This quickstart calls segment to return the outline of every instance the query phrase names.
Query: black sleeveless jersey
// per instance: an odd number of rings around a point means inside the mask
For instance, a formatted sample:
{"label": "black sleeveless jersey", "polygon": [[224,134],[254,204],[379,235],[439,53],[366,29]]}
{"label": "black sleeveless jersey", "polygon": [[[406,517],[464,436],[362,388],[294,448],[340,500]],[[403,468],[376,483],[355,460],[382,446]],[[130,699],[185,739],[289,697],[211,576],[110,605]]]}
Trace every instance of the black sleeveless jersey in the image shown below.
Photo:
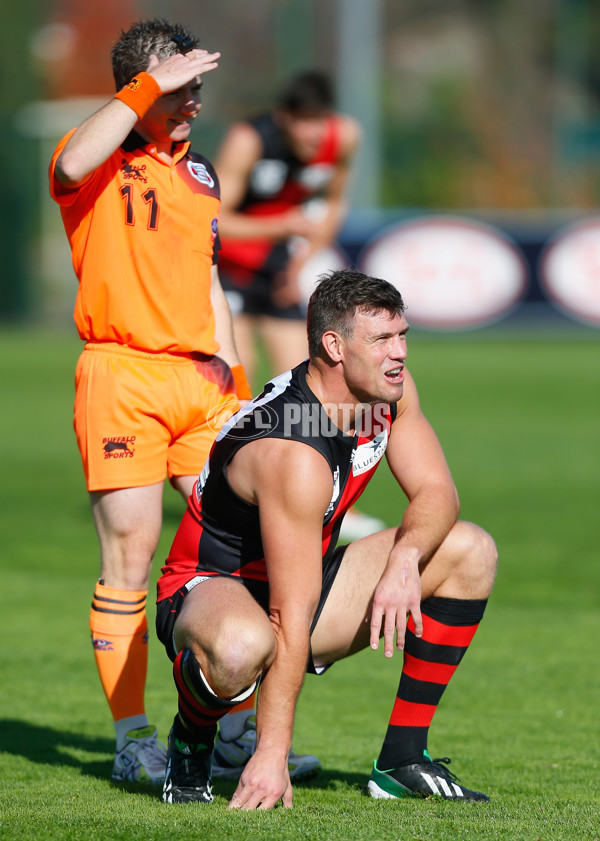
{"label": "black sleeveless jersey", "polygon": [[262,145],[260,158],[251,171],[246,193],[238,209],[242,213],[248,208],[261,203],[267,204],[273,202],[290,207],[322,192],[327,186],[333,175],[340,156],[340,145],[338,119],[333,115],[328,119],[327,130],[320,148],[311,161],[300,161],[290,149],[281,130],[270,113],[248,121],[258,134]]}
{"label": "black sleeveless jersey", "polygon": [[[266,216],[283,213],[324,195],[337,170],[342,153],[340,118],[332,114],[327,120],[326,130],[321,146],[310,161],[300,161],[288,147],[284,135],[271,114],[266,114],[248,121],[260,137],[261,149],[260,157],[250,172],[245,194],[236,211],[251,216]],[[250,284],[254,272],[263,271],[270,276],[284,268],[290,256],[285,242],[274,243],[270,238],[258,237],[247,239],[223,239],[219,256],[220,269],[228,279],[243,287]]]}
{"label": "black sleeveless jersey", "polygon": [[241,448],[255,440],[266,437],[298,441],[317,450],[326,460],[331,471],[333,488],[331,500],[323,518],[322,551],[324,565],[335,548],[344,514],[358,499],[373,475],[386,449],[395,407],[385,403],[376,404],[365,417],[360,430],[354,435],[347,435],[334,425],[306,382],[308,365],[307,360],[295,368],[271,380],[261,394],[248,403],[223,426],[191,496],[186,514],[178,532],[158,585],[159,600],[171,595],[196,575],[220,573],[267,582],[267,572],[261,538],[258,507],[240,498],[229,485],[226,474],[227,466]]}

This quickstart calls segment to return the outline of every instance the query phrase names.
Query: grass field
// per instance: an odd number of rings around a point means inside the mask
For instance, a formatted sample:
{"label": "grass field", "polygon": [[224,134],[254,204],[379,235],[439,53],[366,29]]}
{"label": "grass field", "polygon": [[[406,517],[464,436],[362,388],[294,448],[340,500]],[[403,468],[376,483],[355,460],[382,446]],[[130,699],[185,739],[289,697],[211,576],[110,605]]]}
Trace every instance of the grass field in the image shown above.
{"label": "grass field", "polygon": [[[80,343],[72,335],[5,329],[0,332],[0,513],[2,645],[0,659],[0,836],[7,841],[38,839],[253,841],[347,840],[494,839],[544,841],[600,839],[600,659],[600,566],[598,559],[600,356],[599,335],[585,330],[509,334],[500,330],[445,337],[411,331],[408,362],[419,383],[423,406],[441,438],[461,494],[463,517],[480,523],[494,535],[500,551],[500,573],[486,616],[471,648],[443,698],[430,732],[432,755],[449,755],[466,785],[490,793],[490,804],[460,804],[428,801],[376,802],[366,796],[367,777],[384,733],[397,686],[400,663],[369,651],[338,665],[322,678],[307,678],[298,709],[295,749],[317,752],[325,770],[316,780],[295,788],[294,809],[262,813],[230,813],[225,809],[232,787],[220,786],[213,806],[164,806],[155,792],[126,790],[110,784],[113,731],[95,671],[86,621],[97,567],[97,548],[71,425],[72,381]],[[149,714],[165,739],[176,704],[169,663],[160,645],[151,645],[147,706]],[[401,516],[402,500],[383,466],[364,498],[364,509],[394,523]],[[176,494],[166,489],[164,530],[155,571],[164,557],[183,508]]]}

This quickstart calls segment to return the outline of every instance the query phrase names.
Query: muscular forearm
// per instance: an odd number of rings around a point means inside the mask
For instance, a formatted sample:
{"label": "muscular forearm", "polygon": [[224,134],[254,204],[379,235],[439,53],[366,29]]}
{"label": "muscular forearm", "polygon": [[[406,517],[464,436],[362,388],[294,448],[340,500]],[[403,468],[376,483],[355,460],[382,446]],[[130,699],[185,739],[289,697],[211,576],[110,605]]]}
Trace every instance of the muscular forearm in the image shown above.
{"label": "muscular forearm", "polygon": [[113,99],[81,124],[68,141],[58,160],[56,168],[56,176],[60,183],[66,186],[76,186],[81,183],[117,149],[135,126],[137,119],[135,112],[121,101]]}
{"label": "muscular forearm", "polygon": [[[415,635],[420,636],[422,629],[420,606],[422,593],[420,572],[447,535],[455,521],[458,513],[458,500],[452,483],[427,483],[414,495],[404,516],[397,540],[390,553],[386,568],[374,592],[370,626],[370,644],[375,650],[378,646],[380,634],[384,635],[384,649],[387,657],[391,657],[395,648],[404,648],[407,615],[411,614],[415,624]],[[394,634],[397,640],[394,646]]]}
{"label": "muscular forearm", "polygon": [[398,540],[390,556],[390,564],[398,563],[402,564],[413,563],[422,567],[440,545],[456,521],[459,511],[458,495],[453,484],[445,482],[425,484],[410,502],[404,514]]}
{"label": "muscular forearm", "polygon": [[294,718],[297,700],[303,683],[309,651],[309,630],[306,624],[302,627],[277,631],[277,653],[274,661],[262,679],[259,691],[257,709],[257,750],[286,759],[291,746]]}
{"label": "muscular forearm", "polygon": [[289,214],[276,214],[272,216],[251,216],[233,211],[222,211],[219,222],[219,230],[223,240],[228,238],[237,240],[258,239],[265,239],[276,242],[287,238],[293,234]]}
{"label": "muscular forearm", "polygon": [[284,633],[280,627],[276,630],[278,646],[275,659],[264,675],[259,689],[257,709],[257,747],[241,775],[239,783],[230,803],[230,808],[272,808],[280,799],[285,807],[292,807],[292,793],[288,765],[288,756],[291,744],[295,707],[305,671],[308,652],[309,626],[307,621],[297,624],[291,623]]}

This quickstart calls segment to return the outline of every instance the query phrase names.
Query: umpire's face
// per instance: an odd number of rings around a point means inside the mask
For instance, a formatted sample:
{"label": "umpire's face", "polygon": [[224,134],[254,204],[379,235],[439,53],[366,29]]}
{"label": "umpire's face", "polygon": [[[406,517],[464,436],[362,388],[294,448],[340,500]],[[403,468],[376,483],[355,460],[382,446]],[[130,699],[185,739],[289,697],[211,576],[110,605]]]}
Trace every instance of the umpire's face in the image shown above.
{"label": "umpire's face", "polygon": [[157,144],[171,142],[181,142],[186,140],[190,133],[193,121],[200,111],[202,103],[201,95],[202,79],[198,76],[186,85],[172,92],[164,94],[154,103],[145,115],[138,123],[136,128],[144,138]]}

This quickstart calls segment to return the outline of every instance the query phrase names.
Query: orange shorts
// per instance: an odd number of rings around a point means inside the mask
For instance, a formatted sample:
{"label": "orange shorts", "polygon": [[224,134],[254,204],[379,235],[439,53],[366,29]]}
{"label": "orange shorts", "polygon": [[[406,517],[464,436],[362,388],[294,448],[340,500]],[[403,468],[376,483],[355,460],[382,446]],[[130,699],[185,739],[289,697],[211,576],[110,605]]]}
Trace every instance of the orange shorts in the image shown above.
{"label": "orange shorts", "polygon": [[93,491],[135,487],[158,483],[167,477],[192,476],[200,473],[218,431],[239,405],[230,368],[220,357],[196,354],[145,353],[113,343],[87,343],[78,362],[75,381],[74,427],[81,455],[88,490]]}

